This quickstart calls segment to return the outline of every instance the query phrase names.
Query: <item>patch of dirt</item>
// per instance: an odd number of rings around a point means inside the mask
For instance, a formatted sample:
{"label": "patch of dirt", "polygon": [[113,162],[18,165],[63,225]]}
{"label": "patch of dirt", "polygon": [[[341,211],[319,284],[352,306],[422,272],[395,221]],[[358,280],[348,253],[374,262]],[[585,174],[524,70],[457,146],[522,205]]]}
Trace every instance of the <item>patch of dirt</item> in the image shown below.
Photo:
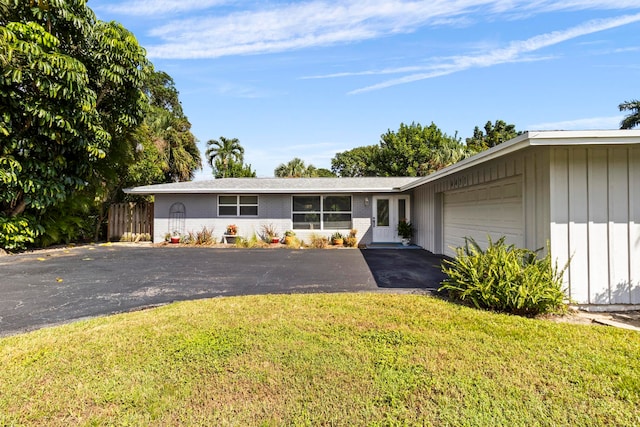
{"label": "patch of dirt", "polygon": [[640,310],[627,311],[621,312],[590,312],[578,310],[571,310],[563,315],[551,315],[541,316],[540,318],[551,321],[561,323],[586,324],[617,327],[640,331]]}

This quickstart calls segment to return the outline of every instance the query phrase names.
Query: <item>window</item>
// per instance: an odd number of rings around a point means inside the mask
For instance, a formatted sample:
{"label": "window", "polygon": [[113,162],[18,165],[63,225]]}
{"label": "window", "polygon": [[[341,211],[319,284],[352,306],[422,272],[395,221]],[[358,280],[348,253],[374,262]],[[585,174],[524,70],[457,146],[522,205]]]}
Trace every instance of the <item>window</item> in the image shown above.
{"label": "window", "polygon": [[258,196],[234,195],[220,195],[218,198],[218,216],[258,216]]}
{"label": "window", "polygon": [[351,210],[352,202],[351,196],[339,196],[335,195],[325,196],[308,196],[293,196],[292,220],[294,229],[309,229],[313,230],[336,229],[350,229],[352,225],[352,214]]}

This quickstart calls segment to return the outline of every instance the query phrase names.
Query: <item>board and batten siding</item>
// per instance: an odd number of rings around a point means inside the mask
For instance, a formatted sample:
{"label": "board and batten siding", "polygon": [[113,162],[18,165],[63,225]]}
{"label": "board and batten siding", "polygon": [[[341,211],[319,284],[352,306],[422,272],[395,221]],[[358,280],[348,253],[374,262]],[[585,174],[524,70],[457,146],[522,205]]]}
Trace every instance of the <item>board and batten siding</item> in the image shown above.
{"label": "board and batten siding", "polygon": [[550,186],[551,190],[550,207],[551,250],[558,259],[559,265],[563,265],[570,259],[569,267],[565,275],[565,282],[569,289],[569,295],[575,303],[588,305],[625,304],[640,304],[640,148],[619,146],[583,146],[579,147],[553,147],[550,152]]}
{"label": "board and batten siding", "polygon": [[[545,247],[549,237],[549,206],[548,202],[549,192],[549,181],[548,148],[529,149],[452,174],[415,188],[413,192],[414,224],[416,231],[415,240],[417,244],[434,253],[445,253],[447,249],[444,244],[444,193],[466,189],[481,189],[490,183],[521,176],[522,190],[522,217],[524,246],[533,250]],[[481,245],[487,242],[477,241]]]}

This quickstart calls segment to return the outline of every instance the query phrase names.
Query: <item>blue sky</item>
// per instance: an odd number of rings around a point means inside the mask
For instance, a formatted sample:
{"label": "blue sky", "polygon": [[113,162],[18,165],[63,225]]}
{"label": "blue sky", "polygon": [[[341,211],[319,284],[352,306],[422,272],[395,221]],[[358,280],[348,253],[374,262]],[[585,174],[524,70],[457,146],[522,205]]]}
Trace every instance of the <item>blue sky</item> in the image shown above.
{"label": "blue sky", "polygon": [[[117,20],[134,33],[157,69],[168,72],[174,79],[204,159],[207,141],[221,137],[238,138],[245,149],[245,160],[262,176],[272,176],[276,166],[297,156],[317,167],[329,168],[334,153],[376,143],[387,130],[397,130],[401,122],[434,123],[447,134],[470,137],[474,127],[499,119],[515,124],[518,130],[567,129],[616,129],[624,115],[616,108],[622,101],[640,98],[640,0],[563,0],[440,0],[418,1],[388,0],[317,1],[161,0],[90,0],[88,4],[103,21]],[[212,179],[211,170],[207,165],[195,179]]]}

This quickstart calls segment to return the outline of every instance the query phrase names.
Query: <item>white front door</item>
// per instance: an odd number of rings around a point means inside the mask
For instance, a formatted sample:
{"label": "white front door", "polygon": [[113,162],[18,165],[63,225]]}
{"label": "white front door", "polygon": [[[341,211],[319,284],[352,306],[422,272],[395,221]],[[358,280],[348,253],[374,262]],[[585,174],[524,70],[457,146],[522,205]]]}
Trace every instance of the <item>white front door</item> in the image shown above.
{"label": "white front door", "polygon": [[373,196],[372,226],[373,232],[373,242],[400,242],[402,237],[398,236],[397,229],[398,222],[402,219],[410,221],[410,217],[409,195],[394,196]]}

